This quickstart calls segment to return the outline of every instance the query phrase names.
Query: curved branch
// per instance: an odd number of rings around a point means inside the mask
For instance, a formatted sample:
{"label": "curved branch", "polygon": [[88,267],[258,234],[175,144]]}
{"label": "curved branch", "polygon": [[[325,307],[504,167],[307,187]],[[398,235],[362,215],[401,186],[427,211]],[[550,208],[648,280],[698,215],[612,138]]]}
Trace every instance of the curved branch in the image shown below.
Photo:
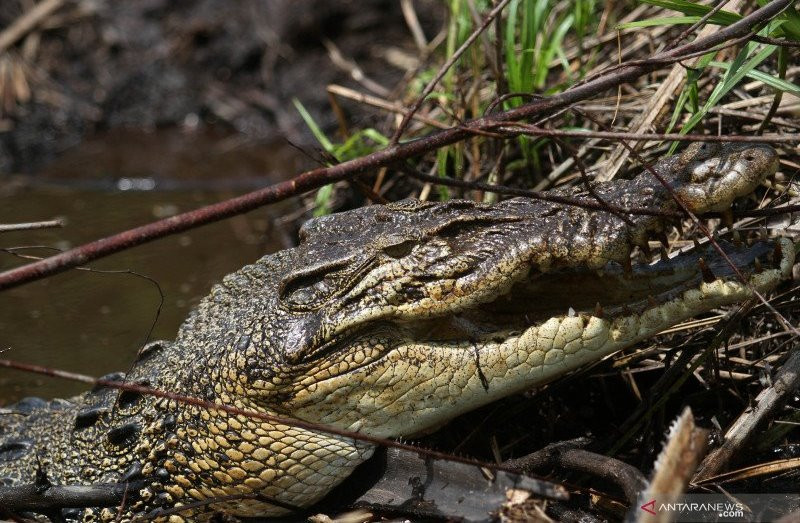
{"label": "curved branch", "polygon": [[87,507],[107,507],[118,506],[126,496],[126,493],[134,492],[144,485],[137,482],[121,483],[86,485],[68,485],[52,486],[43,490],[40,486],[32,484],[28,485],[0,487],[0,507],[9,511],[45,511],[60,508]]}
{"label": "curved branch", "polygon": [[680,60],[683,56],[712,48],[718,44],[749,34],[753,28],[777,15],[791,4],[792,0],[774,0],[753,13],[709,36],[655,55],[648,60],[622,66],[611,72],[547,98],[542,98],[508,111],[475,119],[453,128],[437,132],[423,138],[390,146],[369,155],[336,165],[307,171],[290,180],[222,202],[204,207],[145,225],[80,246],[46,259],[0,273],[0,290],[17,286],[51,275],[56,274],[125,249],[238,214],[306,192],[336,181],[355,177],[368,171],[427,153],[470,137],[477,131],[495,126],[500,122],[545,115],[623,84],[656,70],[666,62]]}

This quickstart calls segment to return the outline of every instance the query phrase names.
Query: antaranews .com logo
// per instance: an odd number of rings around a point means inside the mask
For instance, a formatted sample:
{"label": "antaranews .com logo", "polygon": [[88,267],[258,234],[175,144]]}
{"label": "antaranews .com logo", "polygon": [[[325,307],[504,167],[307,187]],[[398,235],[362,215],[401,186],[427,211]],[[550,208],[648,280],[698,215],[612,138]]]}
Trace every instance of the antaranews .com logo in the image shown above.
{"label": "antaranews .com logo", "polygon": [[800,509],[800,494],[735,494],[731,495],[715,494],[686,494],[676,499],[669,499],[669,496],[662,496],[660,501],[657,495],[648,499],[642,499],[638,509],[652,515],[667,516],[669,520],[679,522],[748,522],[771,521]]}

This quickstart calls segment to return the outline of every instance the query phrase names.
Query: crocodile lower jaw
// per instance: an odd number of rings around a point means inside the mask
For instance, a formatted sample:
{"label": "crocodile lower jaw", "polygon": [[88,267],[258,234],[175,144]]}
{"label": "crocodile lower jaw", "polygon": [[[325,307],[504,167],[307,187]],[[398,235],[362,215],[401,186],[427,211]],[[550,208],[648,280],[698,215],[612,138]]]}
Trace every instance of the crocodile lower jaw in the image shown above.
{"label": "crocodile lower jaw", "polygon": [[[501,396],[526,387],[514,387],[512,374],[529,374],[528,383],[543,384],[563,374],[655,335],[668,328],[688,319],[722,306],[738,303],[754,296],[754,291],[767,292],[790,276],[795,257],[794,243],[782,237],[772,242],[759,242],[750,247],[720,243],[727,254],[745,277],[746,283],[738,278],[726,260],[709,246],[699,252],[684,253],[669,260],[637,267],[630,275],[616,271],[598,276],[611,285],[617,285],[617,291],[603,296],[627,295],[632,299],[626,304],[613,303],[610,307],[603,307],[599,298],[594,311],[571,307],[566,314],[554,315],[523,330],[492,334],[506,338],[500,343],[487,342],[480,352],[506,354],[507,358],[499,358],[495,366],[499,372],[490,377],[484,370],[488,382],[495,378],[509,387],[495,392]],[[650,278],[651,289],[666,288],[661,293],[647,293],[648,289],[636,283],[640,277]],[[698,267],[702,262],[708,267],[704,274]],[[508,369],[507,373],[502,371],[503,363]]]}
{"label": "crocodile lower jaw", "polygon": [[[764,294],[790,275],[794,259],[794,244],[788,239],[758,242],[749,247],[720,243],[748,281],[740,282],[725,260],[709,246],[699,252],[688,252],[654,264],[635,266],[630,274],[612,266],[600,271],[560,272],[535,276],[517,284],[507,296],[454,317],[396,326],[393,347],[374,348],[382,343],[381,336],[372,333],[369,345],[383,354],[369,364],[321,381],[294,396],[295,413],[301,417],[382,436],[402,436],[420,432],[501,397],[546,383],[562,375],[650,337],[673,325],[716,308],[752,298],[754,289]],[[584,295],[594,285],[611,302],[604,306],[601,298]],[[555,288],[572,280],[578,282],[552,297]],[[487,331],[483,325],[514,325],[508,329]],[[711,270],[704,273],[697,267],[701,256]],[[571,298],[581,299],[569,307]],[[553,315],[554,308],[564,312]],[[532,312],[523,312],[526,304]],[[335,402],[340,408],[329,408]]]}

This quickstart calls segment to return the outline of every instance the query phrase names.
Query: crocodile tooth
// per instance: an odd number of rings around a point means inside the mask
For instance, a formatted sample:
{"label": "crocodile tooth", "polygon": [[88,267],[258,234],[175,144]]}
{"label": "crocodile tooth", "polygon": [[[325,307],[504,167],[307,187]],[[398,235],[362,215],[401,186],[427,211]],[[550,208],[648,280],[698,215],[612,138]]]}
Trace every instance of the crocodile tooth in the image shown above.
{"label": "crocodile tooth", "polygon": [[597,302],[595,308],[594,312],[594,316],[602,319],[604,316],[604,311],[602,307],[599,302]]}
{"label": "crocodile tooth", "polygon": [[762,240],[767,240],[769,236],[768,230],[767,230],[766,226],[762,225],[759,229],[759,238]]}
{"label": "crocodile tooth", "polygon": [[732,237],[734,245],[738,247],[742,246],[743,242],[742,241],[741,235],[738,229],[732,231]]}
{"label": "crocodile tooth", "polygon": [[700,268],[704,282],[709,283],[716,281],[716,277],[712,271],[703,258],[698,258],[698,264]]}

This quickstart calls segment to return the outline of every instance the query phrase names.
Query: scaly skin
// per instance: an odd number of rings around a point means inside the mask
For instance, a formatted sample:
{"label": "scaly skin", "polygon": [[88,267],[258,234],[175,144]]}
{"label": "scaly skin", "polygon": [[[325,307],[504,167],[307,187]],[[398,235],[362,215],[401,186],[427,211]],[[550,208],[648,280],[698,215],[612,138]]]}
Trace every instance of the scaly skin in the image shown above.
{"label": "scaly skin", "polygon": [[[149,345],[127,376],[129,381],[222,404],[311,421],[385,437],[398,437],[426,430],[490,401],[546,382],[646,338],[699,313],[748,298],[753,294],[710,249],[627,271],[632,246],[641,245],[668,225],[658,216],[632,216],[633,227],[612,214],[528,199],[514,199],[490,206],[460,200],[437,204],[412,201],[369,207],[313,220],[302,228],[300,246],[271,255],[226,277],[184,322],[175,341]],[[372,446],[346,438],[102,388],[67,401],[18,403],[16,414],[0,417],[0,477],[6,485],[33,484],[38,463],[53,484],[86,484],[139,480],[145,487],[130,494],[123,518],[152,517],[155,510],[223,496],[256,493],[260,498],[221,501],[168,516],[172,520],[205,520],[215,513],[231,516],[262,516],[286,513],[285,504],[306,507],[320,499],[372,453]],[[748,194],[777,167],[777,154],[768,146],[692,145],[680,155],[658,162],[655,167],[694,213],[726,210],[734,199]],[[765,293],[790,273],[795,250],[789,240],[779,240],[781,249],[766,241],[749,248],[726,246],[727,253],[747,272],[751,287]],[[596,185],[595,189],[606,201],[619,206],[677,211],[675,200],[649,173],[630,180]],[[116,508],[63,512],[67,518],[114,520]],[[701,254],[716,275],[703,281],[697,267]],[[562,194],[592,199],[581,187],[557,191]],[[761,272],[748,268],[761,256]]]}

